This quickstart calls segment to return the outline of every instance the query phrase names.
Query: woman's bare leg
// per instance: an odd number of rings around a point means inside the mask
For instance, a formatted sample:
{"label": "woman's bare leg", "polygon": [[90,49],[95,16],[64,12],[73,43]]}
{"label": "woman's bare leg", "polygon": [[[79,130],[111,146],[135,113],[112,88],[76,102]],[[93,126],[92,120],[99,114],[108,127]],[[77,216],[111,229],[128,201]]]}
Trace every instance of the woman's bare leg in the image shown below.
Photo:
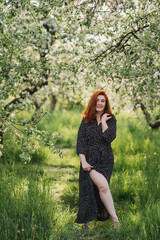
{"label": "woman's bare leg", "polygon": [[105,207],[112,218],[113,223],[115,223],[119,222],[116,214],[112,197],[109,187],[109,185],[106,179],[103,175],[98,172],[94,170],[91,170],[90,172],[90,176],[95,185],[98,187],[100,197]]}

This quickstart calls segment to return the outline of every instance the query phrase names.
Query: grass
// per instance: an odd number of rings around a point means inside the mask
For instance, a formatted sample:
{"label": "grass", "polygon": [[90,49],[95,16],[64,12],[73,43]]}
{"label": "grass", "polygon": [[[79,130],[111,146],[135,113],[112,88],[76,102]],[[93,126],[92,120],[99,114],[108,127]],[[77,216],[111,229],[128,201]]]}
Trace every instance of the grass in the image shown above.
{"label": "grass", "polygon": [[[145,239],[154,240],[160,239],[160,201],[159,197],[160,189],[159,159],[160,155],[159,148],[160,136],[159,131],[151,130],[147,125],[144,120],[134,118],[134,113],[121,113],[117,118],[117,137],[112,144],[115,160],[114,170],[111,179],[110,188],[114,199],[115,207],[121,223],[120,228],[116,230],[113,228],[111,220],[104,222],[92,221],[90,224],[92,231],[87,231],[81,228],[81,225],[75,224],[74,222],[78,208],[78,187],[79,159],[75,152],[76,136],[81,119],[79,110],[67,110],[63,111],[56,110],[49,120],[44,120],[38,125],[39,129],[49,129],[63,134],[61,141],[57,142],[57,146],[61,147],[63,152],[63,158],[61,159],[46,148],[42,146],[40,152],[32,156],[33,163],[26,165],[16,162],[16,155],[12,156],[17,153],[12,144],[8,148],[7,154],[1,163],[0,174],[0,239],[35,239],[72,240],[83,239],[101,240],[105,239],[110,240],[127,240],[134,239],[141,240]],[[8,161],[4,160],[8,157]]]}
{"label": "grass", "polygon": [[48,239],[50,232],[53,227],[54,219],[53,211],[51,210],[55,204],[54,199],[49,193],[49,189],[46,184],[42,179],[43,175],[43,170],[36,167],[37,168],[28,167],[20,165],[14,166],[5,166],[5,169],[1,169],[1,185],[0,197],[1,201],[0,206],[0,211],[1,215],[0,222],[0,239],[39,239],[43,237],[43,239]]}

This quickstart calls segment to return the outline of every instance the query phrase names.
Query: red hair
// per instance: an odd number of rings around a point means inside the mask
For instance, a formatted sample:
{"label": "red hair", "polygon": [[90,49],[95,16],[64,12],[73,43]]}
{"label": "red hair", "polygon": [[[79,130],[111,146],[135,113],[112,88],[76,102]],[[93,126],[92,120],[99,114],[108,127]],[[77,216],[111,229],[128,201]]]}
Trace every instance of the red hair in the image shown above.
{"label": "red hair", "polygon": [[91,97],[87,106],[82,112],[82,117],[85,118],[87,123],[92,122],[96,119],[96,109],[97,99],[98,95],[103,95],[105,97],[106,101],[105,110],[104,108],[104,113],[109,113],[107,114],[113,115],[111,111],[111,109],[108,97],[104,90],[98,90],[94,92]]}

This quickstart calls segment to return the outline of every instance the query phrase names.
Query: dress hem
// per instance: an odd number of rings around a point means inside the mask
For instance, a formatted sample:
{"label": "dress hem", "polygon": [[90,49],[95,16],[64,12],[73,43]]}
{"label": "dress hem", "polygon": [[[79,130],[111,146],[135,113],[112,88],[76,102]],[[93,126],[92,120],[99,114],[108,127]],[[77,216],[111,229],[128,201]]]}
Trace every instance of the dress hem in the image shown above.
{"label": "dress hem", "polygon": [[97,219],[97,215],[96,217],[89,219],[91,220],[83,221],[78,221],[77,223],[76,219],[74,222],[78,224],[88,223],[89,222]]}
{"label": "dress hem", "polygon": [[108,218],[101,220],[100,220],[98,216],[95,217],[90,219],[91,220],[83,221],[76,221],[75,219],[74,223],[81,224],[88,223],[94,220],[102,221],[104,221],[108,220],[110,216]]}

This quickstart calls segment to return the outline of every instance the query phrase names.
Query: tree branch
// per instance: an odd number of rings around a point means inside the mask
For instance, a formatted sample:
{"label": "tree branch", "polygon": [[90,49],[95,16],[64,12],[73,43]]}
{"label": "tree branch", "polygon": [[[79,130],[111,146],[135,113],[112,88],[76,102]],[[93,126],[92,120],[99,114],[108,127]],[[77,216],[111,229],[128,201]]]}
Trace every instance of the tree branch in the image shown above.
{"label": "tree branch", "polygon": [[[124,35],[122,35],[118,43],[113,47],[113,46],[108,49],[107,49],[104,51],[94,59],[91,61],[95,61],[96,59],[107,53],[107,51],[111,49],[112,48],[114,48],[115,51],[117,47],[118,49],[122,44],[123,41],[128,37],[127,41],[125,41],[125,43],[129,40],[131,36],[128,35],[133,35],[135,38],[135,35],[137,39],[137,36],[134,34],[141,30],[145,28],[149,27],[149,25],[144,25],[146,26],[140,27],[136,30],[133,30],[129,32]],[[105,57],[107,55],[103,56]]]}
{"label": "tree branch", "polygon": [[95,2],[95,5],[93,9],[93,14],[94,14],[98,5],[99,1],[99,0],[96,1],[98,2]]}
{"label": "tree branch", "polygon": [[[119,49],[123,48],[124,44],[125,44],[126,44],[131,37],[132,36],[134,36],[137,40],[138,36],[134,34],[141,30],[146,28],[149,27],[149,24],[141,27],[139,27],[136,31],[135,29],[129,32],[124,35],[121,36],[119,41],[115,46],[111,46],[105,50],[103,51],[89,62],[84,68],[80,70],[81,72],[85,69],[93,62],[99,63],[103,61],[103,59],[107,56],[105,55],[109,54],[117,50],[118,49]],[[101,57],[101,58],[98,62],[97,60]],[[125,42],[123,43],[123,42],[125,39]],[[123,44],[122,46],[122,42]],[[109,50],[109,53],[108,52]]]}
{"label": "tree branch", "polygon": [[31,87],[26,88],[18,95],[20,96],[14,99],[5,106],[4,109],[5,111],[9,109],[9,112],[11,112],[15,109],[14,104],[18,102],[20,98],[21,99],[25,99],[26,98],[26,94],[29,93],[31,95],[32,95],[41,88],[46,85],[48,85],[48,81],[44,81],[36,85],[34,85]]}
{"label": "tree branch", "polygon": [[149,126],[153,128],[157,128],[160,127],[160,119],[159,119],[154,122],[152,122],[150,114],[148,113],[146,108],[142,102],[141,104],[141,108],[149,125]]}

